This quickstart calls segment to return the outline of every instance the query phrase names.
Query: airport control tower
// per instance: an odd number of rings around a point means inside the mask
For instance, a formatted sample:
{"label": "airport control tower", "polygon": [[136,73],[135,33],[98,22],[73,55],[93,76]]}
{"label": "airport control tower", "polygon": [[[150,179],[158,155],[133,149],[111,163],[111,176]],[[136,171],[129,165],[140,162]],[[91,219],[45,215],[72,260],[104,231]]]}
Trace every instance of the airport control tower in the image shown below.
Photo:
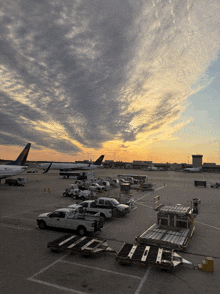
{"label": "airport control tower", "polygon": [[202,167],[202,159],[203,155],[192,155],[192,166],[195,167]]}

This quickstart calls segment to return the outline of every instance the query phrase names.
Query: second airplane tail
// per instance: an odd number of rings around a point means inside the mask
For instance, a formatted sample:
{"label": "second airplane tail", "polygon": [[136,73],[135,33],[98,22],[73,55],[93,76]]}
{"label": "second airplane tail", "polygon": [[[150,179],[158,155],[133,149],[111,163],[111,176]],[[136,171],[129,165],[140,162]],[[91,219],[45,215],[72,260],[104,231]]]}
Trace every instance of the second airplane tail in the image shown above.
{"label": "second airplane tail", "polygon": [[16,160],[9,163],[7,164],[10,165],[14,165],[23,166],[27,163],[26,162],[28,155],[31,145],[31,143],[28,143],[20,154]]}
{"label": "second airplane tail", "polygon": [[101,155],[94,163],[93,165],[101,165],[104,158],[104,155]]}

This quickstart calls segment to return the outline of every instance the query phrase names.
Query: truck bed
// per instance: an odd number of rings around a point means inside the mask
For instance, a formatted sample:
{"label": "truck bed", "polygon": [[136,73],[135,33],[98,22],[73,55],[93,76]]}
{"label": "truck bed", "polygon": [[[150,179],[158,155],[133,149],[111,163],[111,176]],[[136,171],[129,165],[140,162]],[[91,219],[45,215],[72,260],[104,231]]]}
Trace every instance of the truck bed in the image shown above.
{"label": "truck bed", "polygon": [[182,228],[164,227],[155,224],[150,227],[150,228],[146,230],[139,236],[135,239],[141,244],[146,244],[163,247],[164,248],[179,250],[183,250],[187,247],[189,240],[193,233],[195,228],[191,229]]}

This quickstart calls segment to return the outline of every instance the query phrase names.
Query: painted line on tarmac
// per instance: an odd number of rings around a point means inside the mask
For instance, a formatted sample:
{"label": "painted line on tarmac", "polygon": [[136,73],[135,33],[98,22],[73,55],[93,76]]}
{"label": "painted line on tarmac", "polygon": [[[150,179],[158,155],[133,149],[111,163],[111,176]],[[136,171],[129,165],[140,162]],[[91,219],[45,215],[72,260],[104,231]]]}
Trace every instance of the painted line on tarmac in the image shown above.
{"label": "painted line on tarmac", "polygon": [[130,213],[138,208],[136,207],[135,207],[131,209]]}
{"label": "painted line on tarmac", "polygon": [[140,203],[136,203],[138,204],[149,208],[153,209],[153,207]]}
{"label": "painted line on tarmac", "polygon": [[20,227],[12,226],[8,225],[0,224],[1,227],[5,227],[15,229],[25,230],[29,231],[33,231],[33,229],[24,228]]}
{"label": "painted line on tarmac", "polygon": [[212,226],[198,221],[194,221],[197,223],[203,224],[203,225],[211,227],[215,229],[220,230],[220,228],[218,227]]}
{"label": "painted line on tarmac", "polygon": [[148,275],[150,271],[150,268],[148,268],[143,278],[142,278],[138,288],[135,293],[135,294],[139,294],[144,284],[147,279]]}
{"label": "painted line on tarmac", "polygon": [[[40,208],[32,208],[34,209],[23,211],[17,212],[17,213],[5,216],[1,216],[1,218],[5,217],[9,217],[20,214],[25,213],[27,213],[37,209],[42,209]],[[66,202],[58,202],[60,203],[56,203],[45,206],[46,207],[55,205],[64,203]]]}
{"label": "painted line on tarmac", "polygon": [[67,256],[68,256],[69,253],[64,255],[60,258],[58,259],[57,260],[46,267],[42,269],[37,273],[32,276],[33,277],[28,278],[28,280],[31,279],[33,279],[38,275],[44,272],[53,266],[57,263],[61,261],[61,260]]}
{"label": "painted line on tarmac", "polygon": [[33,278],[28,278],[28,280],[34,282],[45,285],[51,287],[61,290],[78,294],[87,294],[86,292],[82,292],[72,289],[61,286],[60,286],[56,284],[49,283],[44,281]]}
{"label": "painted line on tarmac", "polygon": [[8,218],[20,220],[25,220],[32,221],[36,222],[36,220],[24,218],[19,218],[11,216],[6,216],[1,218]]}
{"label": "painted line on tarmac", "polygon": [[164,185],[164,186],[158,188],[153,191],[157,191],[167,186],[168,185]]}
{"label": "painted line on tarmac", "polygon": [[118,272],[108,270],[96,267],[85,265],[77,263],[71,262],[64,260],[62,260],[59,262],[66,263],[74,265],[88,268],[96,270],[100,270],[101,271],[115,274],[124,276],[128,277],[142,280],[142,278],[138,276],[135,276],[131,275]]}
{"label": "painted line on tarmac", "polygon": [[[148,194],[149,195],[145,195],[135,200],[134,202],[136,202],[150,195]],[[158,194],[158,196],[159,196],[159,195]],[[156,195],[156,197],[157,197],[157,196]]]}

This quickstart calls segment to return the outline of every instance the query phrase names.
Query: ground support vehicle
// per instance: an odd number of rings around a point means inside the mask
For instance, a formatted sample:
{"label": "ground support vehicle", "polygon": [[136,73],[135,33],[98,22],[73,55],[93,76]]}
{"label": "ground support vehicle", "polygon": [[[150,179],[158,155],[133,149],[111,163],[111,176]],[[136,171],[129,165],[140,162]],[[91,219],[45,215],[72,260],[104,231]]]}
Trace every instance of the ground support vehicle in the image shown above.
{"label": "ground support vehicle", "polygon": [[124,204],[129,206],[131,210],[132,206],[133,208],[134,202],[134,198],[133,198],[131,193],[130,192],[131,187],[130,183],[122,183],[120,186],[120,190],[119,194],[114,196],[114,197],[120,204]]}
{"label": "ground support vehicle", "polygon": [[140,191],[138,190],[145,191],[153,191],[155,187],[155,183],[143,182],[142,182],[138,188],[137,190]]}
{"label": "ground support vehicle", "polygon": [[84,236],[84,237],[76,235],[67,234],[55,240],[48,243],[47,247],[51,249],[51,251],[61,252],[80,253],[81,255],[85,255],[88,256],[103,252],[110,252],[114,253],[116,251],[111,248],[108,245],[105,239],[89,237],[90,236]]}
{"label": "ground support vehicle", "polygon": [[36,170],[29,170],[25,173],[38,173],[38,171]]}
{"label": "ground support vehicle", "polygon": [[[83,211],[87,213],[93,214],[100,213],[100,216],[106,218],[112,218],[113,216],[124,215],[130,212],[130,207],[127,205],[121,204],[115,199],[113,198],[101,197],[96,200],[89,200],[81,202],[79,205],[83,207]],[[70,205],[69,208],[74,207],[74,205]]]}
{"label": "ground support vehicle", "polygon": [[120,185],[119,180],[118,178],[112,179],[114,178],[108,177],[107,176],[106,181],[108,181],[110,184],[110,188],[119,188]]}
{"label": "ground support vehicle", "polygon": [[66,197],[73,197],[74,199],[79,195],[80,189],[79,190],[78,185],[68,185],[71,187],[64,190],[66,191],[63,192],[63,196]]}
{"label": "ground support vehicle", "polygon": [[23,186],[26,182],[27,184],[27,179],[25,178],[18,178],[16,179],[7,179],[5,180],[5,184],[7,184],[11,186]]}
{"label": "ground support vehicle", "polygon": [[210,185],[211,188],[220,188],[220,182],[216,182],[216,183]]}
{"label": "ground support vehicle", "polygon": [[197,187],[199,186],[206,187],[206,181],[196,181],[195,179],[194,184],[194,186]]}
{"label": "ground support vehicle", "polygon": [[100,178],[96,180],[96,184],[97,182],[100,186],[104,187],[103,186],[105,187],[102,189],[106,191],[110,189],[110,182],[106,180],[100,179]]}
{"label": "ground support vehicle", "polygon": [[83,172],[67,171],[60,171],[59,176],[59,178],[67,179],[84,180],[94,180],[94,172]]}
{"label": "ground support vehicle", "polygon": [[101,231],[101,228],[103,228],[104,221],[103,220],[99,215],[90,215],[83,213],[83,211],[81,207],[75,207],[74,209],[68,208],[62,208],[55,211],[51,213],[44,213],[38,216],[37,220],[37,224],[41,230],[47,227],[54,227],[68,229],[75,230],[77,231],[79,235],[85,235],[89,232],[92,232]]}
{"label": "ground support vehicle", "polygon": [[76,187],[72,187],[68,189],[65,189],[64,193],[63,194],[64,197],[72,197],[74,199],[79,199],[83,200],[88,199],[96,199],[96,192],[88,190],[81,190],[77,187],[79,186],[74,186]]}
{"label": "ground support vehicle", "polygon": [[124,265],[129,264],[137,264],[147,266],[155,266],[164,269],[172,269],[178,265],[179,264],[186,263],[191,264],[191,263],[185,260],[179,255],[172,250],[167,250],[162,248],[151,246],[136,245],[124,243],[122,247],[118,253],[117,253],[115,258],[119,263]]}
{"label": "ground support vehicle", "polygon": [[89,187],[88,185],[88,189],[92,191],[102,191],[107,190],[105,186],[104,185],[100,185],[97,183],[92,183]]}
{"label": "ground support vehicle", "polygon": [[[195,230],[194,223],[194,219],[196,216],[194,213],[192,208],[179,205],[170,206],[168,205],[163,205],[158,208],[157,223],[154,224],[135,239],[142,245],[145,244],[165,248],[179,250],[185,250]],[[198,206],[198,198],[196,204]]]}

